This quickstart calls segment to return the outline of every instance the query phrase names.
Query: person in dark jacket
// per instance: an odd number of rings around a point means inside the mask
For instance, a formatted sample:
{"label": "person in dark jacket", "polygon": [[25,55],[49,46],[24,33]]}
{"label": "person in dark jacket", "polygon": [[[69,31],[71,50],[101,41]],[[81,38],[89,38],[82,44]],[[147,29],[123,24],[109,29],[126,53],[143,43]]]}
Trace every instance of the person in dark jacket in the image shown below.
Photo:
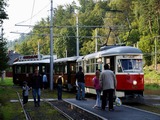
{"label": "person in dark jacket", "polygon": [[[38,69],[35,69],[35,72],[32,77],[31,83],[32,93],[34,101],[34,103],[35,107],[39,107],[40,105],[40,98],[41,94],[42,82],[42,77],[39,73]],[[35,99],[38,98],[38,101]]]}
{"label": "person in dark jacket", "polygon": [[78,83],[78,88],[77,95],[77,99],[80,100],[81,99],[80,95],[81,97],[81,90],[82,92],[82,100],[86,100],[85,97],[85,86],[84,73],[82,72],[82,68],[83,67],[79,66],[79,70],[76,74],[76,79]]}
{"label": "person in dark jacket", "polygon": [[57,84],[57,94],[58,100],[62,100],[62,93],[63,81],[63,77],[61,76],[59,76],[56,82]]}

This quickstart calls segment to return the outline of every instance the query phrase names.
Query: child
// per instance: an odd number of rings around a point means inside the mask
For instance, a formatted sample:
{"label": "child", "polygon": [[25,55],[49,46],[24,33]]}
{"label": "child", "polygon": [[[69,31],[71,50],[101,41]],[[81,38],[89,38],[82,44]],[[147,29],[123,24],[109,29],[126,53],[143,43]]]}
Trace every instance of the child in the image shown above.
{"label": "child", "polygon": [[23,105],[25,105],[28,101],[29,90],[30,90],[29,86],[28,86],[26,81],[23,82],[23,88],[22,86],[23,92]]}

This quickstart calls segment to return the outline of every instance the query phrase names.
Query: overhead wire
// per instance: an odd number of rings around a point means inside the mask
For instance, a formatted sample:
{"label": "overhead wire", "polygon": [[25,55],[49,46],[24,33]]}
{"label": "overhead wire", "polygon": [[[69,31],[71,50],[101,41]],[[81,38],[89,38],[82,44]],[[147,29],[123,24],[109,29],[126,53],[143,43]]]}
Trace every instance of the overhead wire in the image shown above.
{"label": "overhead wire", "polygon": [[30,20],[31,19],[32,19],[36,16],[46,8],[50,5],[50,3],[48,4],[43,8],[30,18],[26,20],[22,21],[18,23],[16,23],[16,25],[21,24]]}
{"label": "overhead wire", "polygon": [[33,3],[31,16],[30,25],[32,21],[33,12],[34,12],[35,0],[33,2]]}
{"label": "overhead wire", "polygon": [[[35,5],[35,0],[33,2],[31,15],[30,19],[31,17],[30,21],[30,25],[31,25],[32,19],[33,14]],[[28,29],[24,30],[24,32],[28,31],[30,28],[30,26]]]}
{"label": "overhead wire", "polygon": [[[35,5],[35,0],[33,2],[33,3],[31,17],[30,18],[26,20],[15,24],[15,26],[20,25],[20,24],[28,22],[30,19],[30,25],[32,20],[32,19],[42,12],[42,11],[50,5],[50,3],[49,3],[35,14],[33,16]],[[29,28],[25,30],[24,30],[23,34],[24,33],[30,29],[31,27],[29,25]]]}

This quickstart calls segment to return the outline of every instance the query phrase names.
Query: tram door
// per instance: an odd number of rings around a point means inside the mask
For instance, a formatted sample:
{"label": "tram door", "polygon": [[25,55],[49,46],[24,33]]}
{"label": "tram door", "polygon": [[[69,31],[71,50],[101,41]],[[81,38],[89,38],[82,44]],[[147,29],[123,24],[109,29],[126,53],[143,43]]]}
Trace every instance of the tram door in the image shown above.
{"label": "tram door", "polygon": [[110,70],[114,71],[115,73],[115,57],[113,56],[109,56],[104,58],[104,63],[109,65],[110,66]]}

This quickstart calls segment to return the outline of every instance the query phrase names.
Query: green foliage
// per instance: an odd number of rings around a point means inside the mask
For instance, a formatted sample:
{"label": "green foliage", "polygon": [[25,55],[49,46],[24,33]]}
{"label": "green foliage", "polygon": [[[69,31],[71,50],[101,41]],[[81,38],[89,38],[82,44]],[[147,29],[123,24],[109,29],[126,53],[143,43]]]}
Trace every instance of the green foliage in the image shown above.
{"label": "green foliage", "polygon": [[156,81],[153,82],[157,83],[156,80],[159,80],[160,80],[160,73],[157,73],[157,71],[150,69],[147,67],[145,68],[145,72],[144,76],[145,74],[145,79],[152,79]]}
{"label": "green foliage", "polygon": [[[3,33],[1,33],[0,38],[0,76],[2,72],[2,71],[6,69],[8,66],[7,62],[8,62],[9,59],[7,55],[8,55],[6,46],[7,42],[6,41],[3,37]],[[1,0],[0,3],[0,27],[2,32],[3,32],[3,28],[1,28],[3,23],[3,20],[8,18],[8,15],[6,13],[5,8],[7,5],[6,1],[5,0]]]}
{"label": "green foliage", "polygon": [[[155,55],[154,53],[155,47],[155,36],[160,36],[160,4],[159,0],[117,0],[101,1],[95,2],[92,0],[79,0],[80,6],[76,6],[74,2],[70,5],[60,6],[54,9],[53,24],[54,25],[53,30],[53,37],[54,35],[53,44],[53,52],[58,55],[58,57],[72,56],[76,56],[76,16],[78,16],[79,38],[79,43],[80,55],[84,55],[95,52],[95,35],[96,37],[95,31],[97,28],[97,35],[99,36],[98,41],[98,51],[101,45],[108,44],[114,44],[120,42],[130,46],[137,45],[141,49],[144,54],[145,65],[150,65],[154,63],[154,59]],[[40,54],[50,54],[50,38],[49,33],[50,35],[49,27],[45,27],[50,25],[49,17],[42,20],[35,25],[32,31],[31,30],[32,35],[28,36],[21,36],[26,39],[21,43],[17,44],[15,47],[16,51],[20,53],[25,55],[30,54],[37,54],[38,50],[38,41],[40,45]],[[159,54],[160,46],[159,42],[157,42],[157,62],[160,63],[160,58]],[[78,10],[78,12],[75,16],[75,10]],[[100,26],[106,26],[105,28],[101,28]]]}
{"label": "green foliage", "polygon": [[2,20],[3,22],[3,19],[7,19],[8,18],[8,14],[6,12],[5,8],[7,5],[6,1],[7,2],[6,0],[0,0],[0,22]]}
{"label": "green foliage", "polygon": [[153,41],[150,36],[142,36],[144,37],[140,38],[140,40],[138,44],[139,47],[142,51],[144,55],[145,63],[145,64],[149,66],[150,65],[152,64],[151,59],[152,61],[152,57],[151,54],[154,48],[154,46],[152,46],[152,43]]}
{"label": "green foliage", "polygon": [[144,71],[144,75],[145,89],[150,90],[159,90],[160,88],[160,73],[154,70],[155,69],[151,66],[145,66]]}
{"label": "green foliage", "polygon": [[159,90],[160,89],[160,85],[156,83],[151,83],[153,84],[145,84],[145,89],[154,90]]}
{"label": "green foliage", "polygon": [[5,70],[8,66],[7,61],[8,63],[9,59],[6,45],[8,43],[6,41],[1,38],[0,39],[0,74],[1,76],[1,72]]}

